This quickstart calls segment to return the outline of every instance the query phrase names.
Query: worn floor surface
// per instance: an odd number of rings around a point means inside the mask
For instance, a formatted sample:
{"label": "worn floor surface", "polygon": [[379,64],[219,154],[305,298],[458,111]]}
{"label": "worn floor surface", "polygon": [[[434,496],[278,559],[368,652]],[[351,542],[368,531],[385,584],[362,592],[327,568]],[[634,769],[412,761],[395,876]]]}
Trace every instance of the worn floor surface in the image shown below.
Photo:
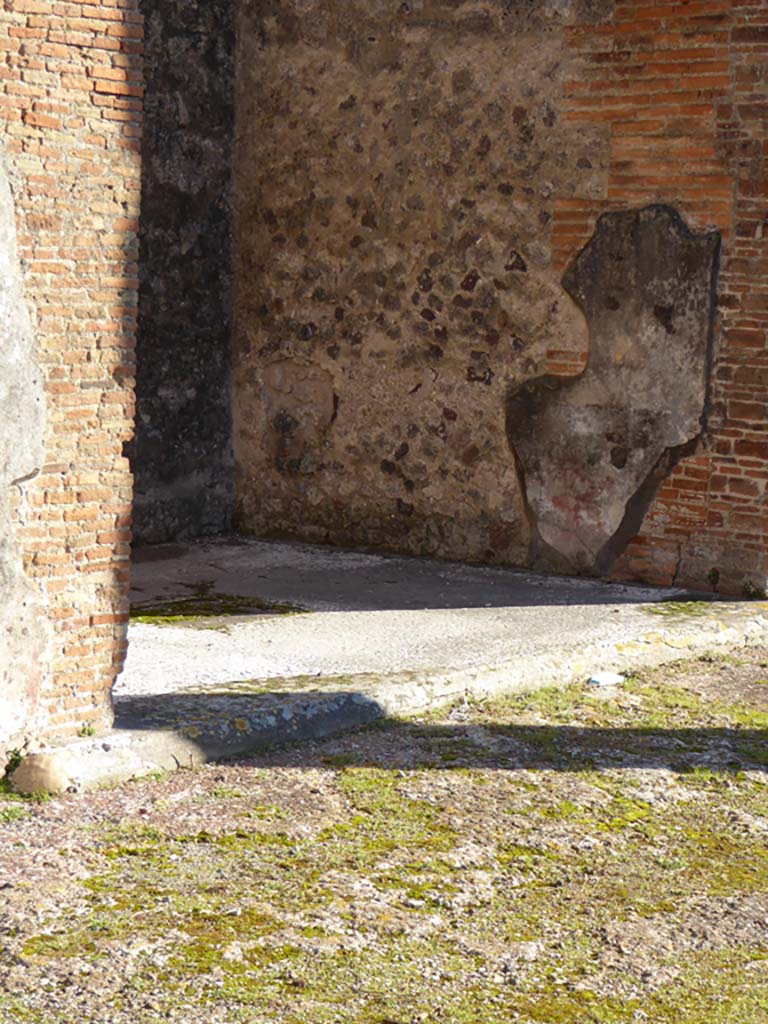
{"label": "worn floor surface", "polygon": [[[536,574],[512,569],[347,551],[326,547],[229,538],[179,545],[161,545],[137,551],[132,571],[132,618],[128,659],[115,691],[119,697],[170,692],[189,685],[220,685],[234,680],[303,677],[332,678],[363,673],[389,674],[446,668],[474,671],[509,661],[564,655],[590,644],[626,642],[664,626],[668,620],[654,613],[670,608],[657,602],[685,599],[685,591]],[[740,601],[718,606],[725,614],[740,610]],[[755,615],[755,606],[745,603],[747,614]]]}
{"label": "worn floor surface", "polygon": [[147,1024],[164,1020],[188,1024],[681,1024],[758,1024],[768,1017],[768,650],[753,649],[642,673],[617,690],[576,687],[459,706],[420,721],[383,723],[362,732],[288,751],[44,803],[0,798],[0,1022]]}

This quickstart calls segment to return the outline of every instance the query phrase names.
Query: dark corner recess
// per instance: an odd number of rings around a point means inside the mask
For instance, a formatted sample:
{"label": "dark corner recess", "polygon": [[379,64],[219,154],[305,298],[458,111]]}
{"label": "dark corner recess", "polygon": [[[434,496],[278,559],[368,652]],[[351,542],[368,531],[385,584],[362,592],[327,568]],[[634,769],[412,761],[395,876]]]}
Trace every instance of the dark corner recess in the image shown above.
{"label": "dark corner recess", "polygon": [[134,541],[159,542],[222,532],[230,526],[233,500],[233,469],[229,388],[231,319],[231,254],[232,220],[230,189],[234,127],[235,37],[235,0],[140,0],[145,22],[145,93],[142,161],[135,437],[126,447],[134,476]]}

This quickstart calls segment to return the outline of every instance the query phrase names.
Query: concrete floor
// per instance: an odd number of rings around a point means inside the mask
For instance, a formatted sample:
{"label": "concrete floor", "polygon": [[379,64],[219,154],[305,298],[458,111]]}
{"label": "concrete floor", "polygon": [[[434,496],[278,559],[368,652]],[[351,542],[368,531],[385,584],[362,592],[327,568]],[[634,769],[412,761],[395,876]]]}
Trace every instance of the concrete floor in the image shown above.
{"label": "concrete floor", "polygon": [[169,692],[181,687],[222,684],[237,680],[395,673],[474,669],[535,659],[633,639],[665,624],[666,618],[650,611],[661,601],[685,598],[683,591],[621,585],[421,559],[384,556],[302,545],[231,539],[210,541],[187,546],[167,545],[138,551],[133,570],[132,601],[136,607],[187,598],[196,592],[252,597],[308,610],[304,615],[233,615],[224,622],[200,620],[181,625],[131,624],[128,661],[116,689],[116,695]]}
{"label": "concrete floor", "polygon": [[[227,615],[130,623],[128,660],[114,690],[115,728],[107,734],[78,738],[25,758],[12,780],[21,791],[73,792],[134,777],[327,736],[389,716],[414,715],[453,702],[459,715],[464,701],[502,692],[587,681],[592,673],[609,670],[616,674],[742,644],[768,645],[768,602],[681,602],[688,596],[680,591],[625,586],[418,559],[388,557],[299,545],[225,539],[185,546],[165,545],[136,552],[132,597],[137,610],[198,596],[226,595]],[[304,614],[242,613],[242,600],[306,609]],[[615,688],[601,691],[610,700]]]}

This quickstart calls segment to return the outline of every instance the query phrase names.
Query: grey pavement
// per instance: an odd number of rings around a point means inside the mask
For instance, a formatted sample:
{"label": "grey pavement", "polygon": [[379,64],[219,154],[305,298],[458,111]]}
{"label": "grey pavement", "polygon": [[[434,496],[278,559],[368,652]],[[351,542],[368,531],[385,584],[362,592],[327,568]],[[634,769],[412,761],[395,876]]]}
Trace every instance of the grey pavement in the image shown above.
{"label": "grey pavement", "polygon": [[310,611],[304,615],[230,614],[217,631],[204,619],[177,626],[132,623],[128,659],[116,695],[166,692],[191,685],[204,686],[246,679],[266,680],[300,676],[322,677],[371,673],[387,675],[412,671],[473,669],[529,659],[595,643],[619,641],[664,623],[648,609],[663,600],[685,600],[684,591],[630,586],[414,558],[391,557],[302,545],[253,541],[215,541],[182,548],[175,545],[144,550],[134,565],[132,599],[135,609],[188,598],[196,592],[254,598]]}
{"label": "grey pavement", "polygon": [[[227,614],[160,623],[133,621],[129,634],[129,655],[114,693],[120,726],[173,729],[193,738],[212,755],[294,738],[310,738],[387,714],[408,714],[463,697],[583,680],[597,670],[629,671],[635,666],[671,660],[725,644],[761,638],[768,627],[768,606],[733,601],[723,602],[679,590],[632,586],[439,561],[345,551],[326,547],[227,538],[185,546],[161,546],[138,551],[133,570],[132,600],[136,612],[182,612],[195,595],[202,602],[191,609],[227,607]],[[242,609],[239,599],[255,602],[259,607]]]}
{"label": "grey pavement", "polygon": [[71,741],[26,760],[13,779],[21,789],[78,790],[139,775],[329,735],[387,716],[416,714],[448,702],[546,686],[585,681],[598,670],[620,672],[702,654],[717,647],[768,643],[768,602],[717,601],[676,589],[649,588],[436,561],[345,551],[324,547],[229,538],[184,545],[165,545],[136,551],[131,596],[136,613],[147,612],[149,620],[131,622],[127,662],[114,690],[116,725],[109,735]]}

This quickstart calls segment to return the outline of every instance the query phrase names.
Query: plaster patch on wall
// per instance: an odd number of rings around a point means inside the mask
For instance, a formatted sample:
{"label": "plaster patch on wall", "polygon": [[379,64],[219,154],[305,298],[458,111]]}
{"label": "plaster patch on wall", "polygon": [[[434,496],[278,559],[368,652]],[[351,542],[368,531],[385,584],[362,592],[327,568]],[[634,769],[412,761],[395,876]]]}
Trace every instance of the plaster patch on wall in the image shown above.
{"label": "plaster patch on wall", "polygon": [[24,574],[9,506],[10,493],[39,472],[43,462],[44,401],[42,387],[34,352],[33,328],[23,293],[17,254],[13,200],[7,175],[0,159],[0,771],[4,761],[4,752],[20,743],[33,723],[41,685],[44,678],[48,644],[48,625],[40,595],[31,585]]}
{"label": "plaster patch on wall", "polygon": [[692,234],[673,208],[656,205],[637,211],[609,212],[600,218],[594,235],[566,273],[562,284],[585,311],[591,337],[587,367],[577,378],[543,376],[510,390],[506,408],[507,437],[515,455],[533,531],[533,562],[559,569],[605,572],[637,530],[659,485],[680,458],[693,450],[703,429],[711,358],[715,289],[720,239],[717,233]]}

